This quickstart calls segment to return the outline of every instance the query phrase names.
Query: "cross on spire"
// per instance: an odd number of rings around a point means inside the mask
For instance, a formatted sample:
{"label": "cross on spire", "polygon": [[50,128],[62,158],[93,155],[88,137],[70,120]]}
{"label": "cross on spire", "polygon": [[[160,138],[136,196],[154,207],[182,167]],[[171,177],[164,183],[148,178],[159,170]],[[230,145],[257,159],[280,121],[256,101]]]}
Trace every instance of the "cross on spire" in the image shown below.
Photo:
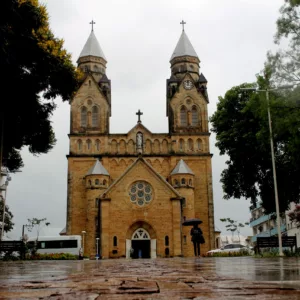
{"label": "cross on spire", "polygon": [[187,23],[183,20],[179,23],[182,25],[183,29],[184,32],[184,25]]}
{"label": "cross on spire", "polygon": [[92,20],[89,24],[91,24],[92,26],[92,32],[93,30],[93,25],[95,24],[97,23]]}
{"label": "cross on spire", "polygon": [[137,116],[138,114],[138,123],[142,123],[141,122],[140,116],[144,114],[140,111],[140,108],[136,114]]}

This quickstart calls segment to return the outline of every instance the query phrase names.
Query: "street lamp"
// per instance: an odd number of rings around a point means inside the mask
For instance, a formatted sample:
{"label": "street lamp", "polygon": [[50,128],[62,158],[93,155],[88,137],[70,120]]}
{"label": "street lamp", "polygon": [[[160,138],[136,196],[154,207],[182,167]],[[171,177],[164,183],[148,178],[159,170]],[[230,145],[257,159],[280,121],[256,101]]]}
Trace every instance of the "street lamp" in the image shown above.
{"label": "street lamp", "polygon": [[282,242],[280,215],[279,205],[278,192],[277,185],[276,168],[275,161],[274,148],[273,139],[272,126],[270,109],[269,96],[269,91],[273,91],[274,90],[290,88],[295,87],[292,85],[288,85],[286,86],[281,86],[276,88],[270,89],[262,89],[262,90],[254,88],[240,88],[240,90],[251,91],[261,92],[265,92],[266,94],[267,107],[268,117],[269,128],[270,138],[270,143],[271,151],[272,163],[273,175],[274,185],[275,201],[277,220],[278,243],[279,245],[279,256],[284,256],[282,249]]}
{"label": "street lamp", "polygon": [[98,248],[99,239],[97,236],[96,241],[96,258],[98,261],[99,257]]}
{"label": "street lamp", "polygon": [[84,239],[86,232],[87,231],[82,231],[82,249],[84,255]]}

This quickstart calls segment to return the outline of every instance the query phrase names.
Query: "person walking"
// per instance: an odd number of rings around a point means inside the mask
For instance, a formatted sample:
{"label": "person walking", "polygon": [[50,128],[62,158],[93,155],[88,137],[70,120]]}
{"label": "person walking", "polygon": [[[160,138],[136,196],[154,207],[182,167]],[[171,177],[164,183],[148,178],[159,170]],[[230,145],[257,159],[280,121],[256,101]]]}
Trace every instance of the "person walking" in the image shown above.
{"label": "person walking", "polygon": [[191,238],[192,236],[191,241],[193,242],[194,248],[194,255],[196,256],[200,256],[200,244],[203,243],[204,243],[203,233],[201,229],[201,227],[200,229],[196,223],[191,230],[190,232]]}

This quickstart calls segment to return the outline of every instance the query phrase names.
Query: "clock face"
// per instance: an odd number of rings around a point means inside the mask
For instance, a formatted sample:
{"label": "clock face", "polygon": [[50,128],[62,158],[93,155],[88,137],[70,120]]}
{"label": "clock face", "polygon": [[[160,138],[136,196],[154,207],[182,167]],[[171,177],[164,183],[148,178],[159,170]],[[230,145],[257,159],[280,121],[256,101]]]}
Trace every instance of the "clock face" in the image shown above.
{"label": "clock face", "polygon": [[193,82],[191,80],[187,80],[183,82],[184,88],[187,89],[192,89],[193,87]]}

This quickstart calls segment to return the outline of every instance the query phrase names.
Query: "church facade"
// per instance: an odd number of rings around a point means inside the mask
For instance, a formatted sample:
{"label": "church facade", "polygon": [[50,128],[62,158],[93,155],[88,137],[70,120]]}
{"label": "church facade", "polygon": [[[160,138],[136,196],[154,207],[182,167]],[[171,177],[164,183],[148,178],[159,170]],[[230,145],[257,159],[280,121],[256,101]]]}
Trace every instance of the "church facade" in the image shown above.
{"label": "church facade", "polygon": [[92,30],[77,62],[84,75],[81,85],[70,104],[71,113],[70,140],[70,150],[68,156],[68,185],[66,234],[71,235],[83,235],[84,254],[93,257],[97,254],[103,258],[135,257],[150,258],[184,256],[194,256],[190,233],[191,226],[182,226],[183,221],[192,218],[198,218],[202,220],[201,228],[206,242],[201,247],[202,254],[215,247],[211,155],[209,145],[207,80],[200,71],[200,61],[184,30],[170,59],[171,74],[166,83],[166,103],[169,128],[167,133],[153,133],[142,124],[140,117],[142,113],[138,111],[138,121],[129,132],[122,134],[110,133],[109,126],[111,114],[111,83],[106,74],[106,58]]}

